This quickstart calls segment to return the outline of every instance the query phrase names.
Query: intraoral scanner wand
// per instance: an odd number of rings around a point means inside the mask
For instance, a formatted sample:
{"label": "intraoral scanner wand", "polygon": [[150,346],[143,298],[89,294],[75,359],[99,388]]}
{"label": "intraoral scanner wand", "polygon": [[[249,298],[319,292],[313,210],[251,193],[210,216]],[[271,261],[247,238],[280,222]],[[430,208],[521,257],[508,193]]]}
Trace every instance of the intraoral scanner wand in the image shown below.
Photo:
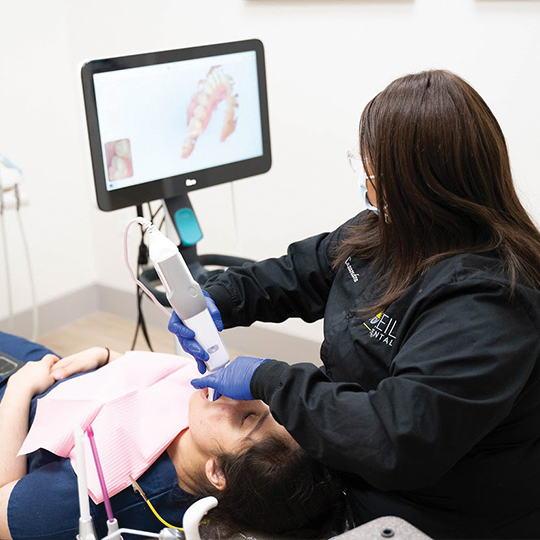
{"label": "intraoral scanner wand", "polygon": [[[229,355],[220,337],[214,322],[207,308],[203,293],[199,285],[193,278],[185,262],[176,245],[164,235],[149,221],[143,218],[136,218],[127,225],[125,238],[130,225],[136,222],[142,225],[148,236],[149,250],[149,256],[165,289],[166,295],[171,306],[185,325],[195,332],[195,339],[209,355],[209,359],[205,363],[209,372],[213,372],[225,366],[229,361]],[[152,297],[154,296],[143,286],[143,290]]]}

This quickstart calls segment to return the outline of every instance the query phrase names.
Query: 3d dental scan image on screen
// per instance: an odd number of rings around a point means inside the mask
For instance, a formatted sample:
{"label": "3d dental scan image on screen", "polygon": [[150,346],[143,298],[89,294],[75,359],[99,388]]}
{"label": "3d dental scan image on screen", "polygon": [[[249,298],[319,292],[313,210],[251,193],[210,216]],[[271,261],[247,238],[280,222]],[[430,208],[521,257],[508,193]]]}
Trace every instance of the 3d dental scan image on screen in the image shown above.
{"label": "3d dental scan image on screen", "polygon": [[[105,150],[104,154],[108,180],[107,189],[112,190],[261,156],[263,151],[262,142],[256,58],[256,51],[246,51],[238,53],[139,67],[93,74],[100,131]],[[151,132],[145,127],[149,125],[153,126]]]}
{"label": "3d dental scan image on screen", "polygon": [[238,0],[103,2],[26,0],[2,5],[0,128],[0,540],[384,540],[540,540],[540,185],[538,181],[540,0]]}

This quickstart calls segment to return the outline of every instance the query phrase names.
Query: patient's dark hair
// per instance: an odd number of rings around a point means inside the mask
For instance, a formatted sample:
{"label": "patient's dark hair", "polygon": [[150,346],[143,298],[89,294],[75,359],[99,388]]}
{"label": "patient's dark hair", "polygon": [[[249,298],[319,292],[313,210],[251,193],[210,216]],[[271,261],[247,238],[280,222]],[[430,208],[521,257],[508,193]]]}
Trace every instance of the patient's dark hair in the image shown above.
{"label": "patient's dark hair", "polygon": [[220,538],[227,537],[243,532],[279,534],[299,538],[328,538],[334,534],[342,532],[346,506],[344,494],[337,476],[326,467],[312,458],[295,443],[277,435],[273,435],[259,441],[245,440],[245,450],[240,453],[223,453],[218,456],[217,463],[226,480],[226,489],[220,491],[205,479],[203,488],[199,490],[199,495],[216,497],[220,503],[208,513],[210,531],[202,531],[204,536],[211,534]]}

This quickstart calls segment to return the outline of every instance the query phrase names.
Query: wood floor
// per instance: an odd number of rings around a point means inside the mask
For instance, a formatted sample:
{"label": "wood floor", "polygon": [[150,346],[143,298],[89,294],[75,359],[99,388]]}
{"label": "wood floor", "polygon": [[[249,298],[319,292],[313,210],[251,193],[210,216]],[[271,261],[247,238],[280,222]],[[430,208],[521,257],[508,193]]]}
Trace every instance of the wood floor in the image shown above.
{"label": "wood floor", "polygon": [[[70,324],[62,327],[51,333],[39,337],[37,341],[52,350],[61,357],[95,346],[103,346],[122,353],[131,349],[136,325],[136,321],[108,313],[100,312],[83,319],[77,320]],[[166,328],[148,327],[151,345],[154,351],[173,354],[175,352],[174,337]],[[141,331],[140,330],[134,350],[149,350]],[[231,359],[243,353],[239,351],[233,351],[229,348]]]}

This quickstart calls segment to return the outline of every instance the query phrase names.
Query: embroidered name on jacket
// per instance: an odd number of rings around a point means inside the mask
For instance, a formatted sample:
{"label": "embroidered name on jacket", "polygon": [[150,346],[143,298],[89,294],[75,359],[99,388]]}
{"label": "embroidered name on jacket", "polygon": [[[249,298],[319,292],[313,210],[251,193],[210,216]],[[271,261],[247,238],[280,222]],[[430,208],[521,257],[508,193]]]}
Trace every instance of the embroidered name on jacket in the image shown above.
{"label": "embroidered name on jacket", "polygon": [[355,283],[358,282],[358,274],[354,272],[354,270],[350,262],[351,261],[351,257],[348,257],[345,262],[347,269],[352,278]]}
{"label": "embroidered name on jacket", "polygon": [[363,323],[365,327],[369,330],[371,339],[372,337],[391,347],[393,346],[393,342],[396,336],[395,335],[397,331],[398,321],[395,319],[381,312],[378,315]]}

